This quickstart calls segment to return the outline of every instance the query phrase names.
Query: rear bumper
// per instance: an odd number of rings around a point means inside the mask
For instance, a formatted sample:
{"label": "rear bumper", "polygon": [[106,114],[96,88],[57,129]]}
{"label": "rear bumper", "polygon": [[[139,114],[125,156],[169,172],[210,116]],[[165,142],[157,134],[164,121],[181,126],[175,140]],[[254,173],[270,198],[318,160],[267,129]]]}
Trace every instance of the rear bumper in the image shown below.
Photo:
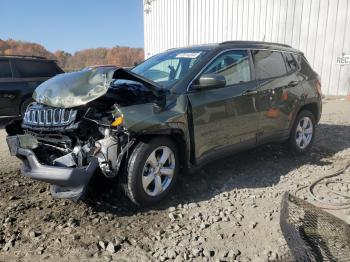
{"label": "rear bumper", "polygon": [[37,143],[36,139],[29,135],[8,136],[7,141],[11,155],[16,156],[22,160],[22,168],[21,170],[23,175],[32,179],[48,183],[53,185],[51,188],[51,192],[54,197],[63,198],[69,198],[74,200],[78,200],[82,197],[89,182],[99,165],[97,158],[92,157],[90,162],[87,166],[75,168],[45,165],[41,164],[32,150],[36,147]]}

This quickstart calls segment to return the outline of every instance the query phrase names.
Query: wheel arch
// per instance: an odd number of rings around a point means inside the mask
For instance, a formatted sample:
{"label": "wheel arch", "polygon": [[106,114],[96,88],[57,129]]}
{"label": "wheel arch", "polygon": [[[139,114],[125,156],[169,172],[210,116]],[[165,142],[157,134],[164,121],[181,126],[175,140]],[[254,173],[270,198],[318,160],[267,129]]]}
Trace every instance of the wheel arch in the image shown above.
{"label": "wheel arch", "polygon": [[146,133],[138,135],[136,139],[137,143],[139,141],[146,142],[157,137],[166,137],[170,139],[174,142],[177,147],[179,153],[180,163],[181,168],[187,168],[191,165],[190,162],[190,145],[188,139],[185,134],[185,133],[182,129],[178,128],[171,128],[167,129],[161,130],[158,132]]}
{"label": "wheel arch", "polygon": [[300,112],[304,111],[302,110],[307,110],[311,112],[314,116],[317,124],[319,122],[321,114],[321,109],[318,103],[316,102],[308,102],[310,103],[303,104],[297,109],[299,110],[295,110],[292,121],[291,120],[290,125],[285,134],[284,132],[283,139],[285,139],[289,138],[290,135],[294,124]]}
{"label": "wheel arch", "polygon": [[318,123],[320,119],[320,110],[318,104],[314,102],[315,103],[308,103],[302,106],[298,111],[297,116],[301,111],[306,110],[310,111],[314,116],[315,117],[316,123]]}
{"label": "wheel arch", "polygon": [[25,95],[27,96],[23,96],[19,104],[18,111],[19,114],[21,114],[21,111],[23,106],[25,102],[29,100],[33,100],[32,96],[30,95]]}

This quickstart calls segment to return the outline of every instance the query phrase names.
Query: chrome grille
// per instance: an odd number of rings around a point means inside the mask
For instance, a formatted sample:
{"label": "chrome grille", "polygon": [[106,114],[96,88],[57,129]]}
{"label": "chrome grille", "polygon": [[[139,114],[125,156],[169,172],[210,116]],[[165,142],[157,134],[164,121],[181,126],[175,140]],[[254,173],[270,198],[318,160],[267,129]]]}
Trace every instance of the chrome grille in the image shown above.
{"label": "chrome grille", "polygon": [[49,127],[53,127],[66,126],[74,122],[76,118],[77,110],[73,109],[55,108],[46,106],[41,104],[34,103],[29,105],[27,109],[22,123],[26,126]]}

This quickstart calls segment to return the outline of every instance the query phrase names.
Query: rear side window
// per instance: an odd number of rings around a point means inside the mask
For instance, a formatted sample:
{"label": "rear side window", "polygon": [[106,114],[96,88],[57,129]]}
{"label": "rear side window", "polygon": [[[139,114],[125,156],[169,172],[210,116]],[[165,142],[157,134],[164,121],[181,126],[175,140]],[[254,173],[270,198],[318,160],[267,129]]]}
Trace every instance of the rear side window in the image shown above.
{"label": "rear side window", "polygon": [[294,54],[288,53],[284,53],[285,60],[288,73],[291,72],[295,72],[293,71],[297,70],[298,66],[294,56],[292,55]]}
{"label": "rear side window", "polygon": [[233,50],[224,53],[214,60],[208,67],[204,72],[204,74],[220,74],[224,76],[226,81],[226,86],[228,86],[244,82],[250,81],[251,79],[250,67],[248,51],[244,50]]}
{"label": "rear side window", "polygon": [[264,50],[256,50],[254,51],[253,52],[253,56],[255,68],[256,76],[259,79],[263,79],[277,77],[284,75],[287,73],[286,67],[283,56],[282,56],[281,52]]}
{"label": "rear side window", "polygon": [[51,77],[59,73],[57,68],[55,64],[51,62],[25,60],[21,61],[14,61],[17,71],[21,77],[27,78],[34,77]]}
{"label": "rear side window", "polygon": [[301,69],[301,73],[302,73],[312,78],[316,76],[316,74],[305,57],[301,55],[298,58]]}
{"label": "rear side window", "polygon": [[0,78],[11,78],[12,76],[10,64],[8,60],[0,60]]}

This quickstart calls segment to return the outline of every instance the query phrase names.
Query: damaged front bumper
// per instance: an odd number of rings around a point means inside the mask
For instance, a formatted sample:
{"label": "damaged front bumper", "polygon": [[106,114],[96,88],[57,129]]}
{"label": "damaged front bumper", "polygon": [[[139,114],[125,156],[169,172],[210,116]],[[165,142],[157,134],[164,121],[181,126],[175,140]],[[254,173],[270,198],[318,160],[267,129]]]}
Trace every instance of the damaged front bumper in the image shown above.
{"label": "damaged front bumper", "polygon": [[16,135],[14,136],[8,136],[7,141],[11,155],[16,156],[22,160],[22,174],[25,176],[35,180],[46,182],[51,184],[51,192],[54,197],[61,198],[68,198],[77,201],[82,197],[91,178],[99,166],[98,159],[95,157],[91,157],[88,165],[83,167],[78,167],[74,168],[68,167],[43,165],[41,164],[33,151],[38,145],[36,138],[30,135]]}

